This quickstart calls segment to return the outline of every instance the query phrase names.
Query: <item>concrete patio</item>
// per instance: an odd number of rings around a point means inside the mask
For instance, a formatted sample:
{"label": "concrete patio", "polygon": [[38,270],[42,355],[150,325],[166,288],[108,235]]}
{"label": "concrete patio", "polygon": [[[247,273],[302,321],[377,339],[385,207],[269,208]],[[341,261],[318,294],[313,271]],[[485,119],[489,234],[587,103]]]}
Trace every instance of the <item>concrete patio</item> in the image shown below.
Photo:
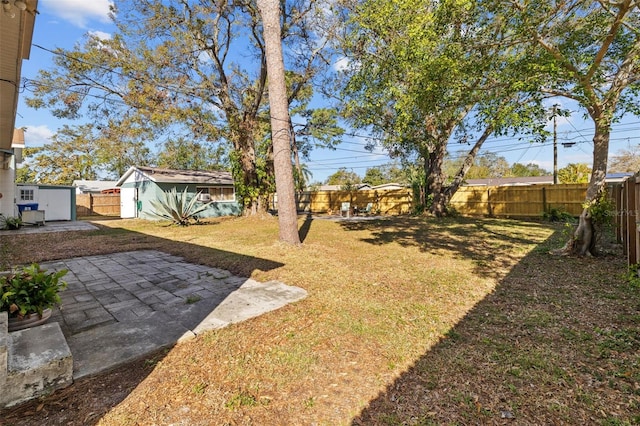
{"label": "concrete patio", "polygon": [[[59,344],[69,347],[73,360],[73,380],[97,374],[195,336],[208,330],[216,329],[255,317],[306,297],[306,290],[276,282],[260,283],[254,280],[233,275],[225,270],[186,262],[182,258],[154,250],[145,250],[74,258],[42,263],[43,268],[49,271],[67,269],[69,273],[64,278],[69,287],[61,293],[62,308],[56,308],[48,324],[55,323],[66,341]],[[59,232],[70,230],[89,230],[96,227],[86,222],[70,222],[63,225],[25,228],[17,232]],[[38,346],[36,342],[30,343],[22,339],[20,356],[29,358]]]}

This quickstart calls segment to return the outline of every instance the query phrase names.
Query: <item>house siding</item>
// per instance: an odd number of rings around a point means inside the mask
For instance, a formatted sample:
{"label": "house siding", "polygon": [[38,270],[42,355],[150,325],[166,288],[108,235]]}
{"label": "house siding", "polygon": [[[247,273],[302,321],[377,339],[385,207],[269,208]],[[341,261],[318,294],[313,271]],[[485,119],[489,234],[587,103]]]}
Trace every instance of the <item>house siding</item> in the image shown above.
{"label": "house siding", "polygon": [[[196,197],[196,186],[204,186],[200,184],[156,183],[143,175],[134,173],[122,184],[122,188],[137,188],[137,217],[150,220],[158,220],[158,218],[151,213],[155,211],[151,201],[160,199],[163,195],[163,193],[175,188],[178,193],[182,193],[186,187],[189,197]],[[235,216],[241,214],[241,207],[237,201],[212,202],[207,209],[197,215],[201,218],[228,216]]]}

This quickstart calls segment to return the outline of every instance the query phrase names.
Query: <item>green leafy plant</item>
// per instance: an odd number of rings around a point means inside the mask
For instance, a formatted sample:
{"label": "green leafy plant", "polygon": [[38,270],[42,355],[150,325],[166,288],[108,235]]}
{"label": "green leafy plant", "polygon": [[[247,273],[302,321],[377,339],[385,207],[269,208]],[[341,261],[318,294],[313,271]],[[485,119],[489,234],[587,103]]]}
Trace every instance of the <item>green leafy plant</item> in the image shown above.
{"label": "green leafy plant", "polygon": [[573,222],[574,220],[573,216],[570,213],[559,207],[551,207],[543,213],[543,220],[553,222]]}
{"label": "green leafy plant", "polygon": [[625,276],[626,281],[634,288],[640,289],[640,264],[634,264],[628,266],[627,272]]}
{"label": "green leafy plant", "polygon": [[19,229],[22,225],[23,223],[21,218],[19,217],[12,217],[10,216],[6,217],[2,215],[0,215],[0,229],[13,230]]}
{"label": "green leafy plant", "polygon": [[198,222],[198,214],[206,210],[210,202],[202,204],[198,204],[198,194],[190,199],[188,195],[188,187],[179,195],[175,187],[168,192],[164,192],[162,197],[158,200],[152,200],[151,205],[155,208],[156,212],[151,212],[152,215],[161,219],[169,220],[180,226],[187,226],[193,221]]}
{"label": "green leafy plant", "polygon": [[608,197],[606,192],[602,192],[593,202],[586,206],[589,210],[594,225],[601,228],[609,228],[613,226],[613,219],[615,215],[615,203]]}
{"label": "green leafy plant", "polygon": [[191,295],[186,298],[185,303],[188,304],[192,304],[196,303],[202,299],[202,297],[196,294],[197,295]]}
{"label": "green leafy plant", "polygon": [[0,311],[7,311],[10,318],[22,318],[31,314],[37,314],[41,316],[44,310],[60,303],[60,297],[59,292],[67,287],[67,283],[60,279],[69,272],[66,269],[50,273],[43,269],[35,263],[4,276],[0,276]]}

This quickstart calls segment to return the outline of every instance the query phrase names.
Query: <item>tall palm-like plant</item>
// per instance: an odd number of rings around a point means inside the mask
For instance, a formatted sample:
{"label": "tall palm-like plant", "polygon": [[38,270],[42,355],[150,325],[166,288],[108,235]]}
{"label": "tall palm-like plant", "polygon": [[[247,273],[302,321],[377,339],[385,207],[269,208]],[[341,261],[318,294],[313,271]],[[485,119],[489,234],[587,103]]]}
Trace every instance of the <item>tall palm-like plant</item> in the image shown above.
{"label": "tall palm-like plant", "polygon": [[180,226],[188,226],[193,221],[198,221],[198,214],[206,210],[211,202],[208,202],[201,205],[197,204],[199,193],[195,196],[189,199],[188,194],[188,187],[179,195],[175,187],[164,193],[162,197],[158,200],[152,200],[151,205],[155,208],[155,212],[150,212],[151,215],[158,218],[169,220]]}

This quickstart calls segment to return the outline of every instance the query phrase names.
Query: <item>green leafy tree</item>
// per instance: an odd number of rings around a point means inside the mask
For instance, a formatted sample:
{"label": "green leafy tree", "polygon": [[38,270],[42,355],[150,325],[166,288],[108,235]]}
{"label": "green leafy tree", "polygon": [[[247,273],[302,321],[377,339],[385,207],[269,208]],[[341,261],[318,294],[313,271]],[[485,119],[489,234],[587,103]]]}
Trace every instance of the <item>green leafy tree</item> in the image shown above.
{"label": "green leafy tree", "polygon": [[409,184],[408,173],[409,173],[405,168],[398,166],[398,164],[394,162],[389,164],[368,168],[361,182],[374,186],[388,183]]}
{"label": "green leafy tree", "polygon": [[[71,50],[56,49],[54,69],[41,71],[28,102],[35,107],[49,108],[56,116],[70,118],[87,117],[99,124],[112,141],[121,140],[145,141],[186,138],[195,142],[228,144],[237,192],[245,207],[245,214],[256,214],[267,209],[267,195],[274,190],[273,151],[269,134],[269,113],[267,105],[267,65],[261,18],[255,2],[190,2],[179,0],[119,1],[113,17],[118,29],[109,40],[89,36],[85,43]],[[280,2],[283,50],[287,66],[289,103],[291,108],[298,108],[312,97],[311,81],[326,64],[323,45],[327,41],[322,23],[324,13],[315,1],[294,1]]]}
{"label": "green leafy tree", "polygon": [[[309,160],[311,151],[316,147],[333,148],[341,142],[341,137],[344,133],[344,129],[338,124],[338,115],[336,109],[324,108],[308,109],[308,103],[312,97],[305,97],[305,102],[301,103],[301,107],[292,109],[291,114],[296,115],[305,123],[301,124],[291,124],[292,128],[291,132],[293,139],[291,146],[293,152],[294,172],[294,176],[305,177],[307,173],[303,169],[303,165],[301,159]],[[302,182],[299,178],[295,178],[297,182]],[[301,187],[298,183],[296,187]]]}
{"label": "green leafy tree", "polygon": [[307,165],[302,163],[298,167],[294,167],[293,170],[295,186],[296,190],[300,192],[305,191],[309,185],[310,187],[309,181],[310,182],[312,177],[312,173]]}
{"label": "green leafy tree", "polygon": [[549,175],[549,172],[543,169],[538,165],[533,163],[529,163],[525,165],[520,163],[514,163],[510,168],[509,175],[517,177],[524,177],[535,176],[533,177],[541,176],[545,176]]}
{"label": "green leafy tree", "polygon": [[512,1],[488,0],[483,3],[487,6],[493,20],[503,22],[514,47],[527,54],[527,66],[522,68],[523,75],[540,96],[551,96],[568,98],[578,103],[594,123],[593,149],[593,165],[586,195],[586,206],[580,217],[579,225],[564,250],[581,254],[595,253],[596,234],[590,219],[590,206],[596,203],[604,187],[606,177],[611,124],[625,114],[640,114],[638,98],[640,90],[640,15],[637,2],[633,0],[608,1],[574,0],[551,2],[544,0]]}
{"label": "green leafy tree", "polygon": [[22,157],[23,155],[23,161],[17,169],[16,172],[16,177],[15,179],[17,183],[37,183],[37,171],[31,167],[30,162],[30,158],[33,158],[39,152],[44,149],[41,147],[27,147],[23,149]]}
{"label": "green leafy tree", "polygon": [[[449,200],[462,183],[485,140],[491,135],[509,134],[515,129],[528,129],[537,134],[542,133],[543,110],[538,102],[523,102],[527,81],[522,81],[517,64],[519,59],[510,48],[501,24],[491,21],[479,3],[471,0],[434,2],[423,0],[373,0],[357,4],[350,10],[351,16],[344,45],[349,56],[357,65],[347,69],[348,82],[343,92],[349,100],[346,107],[347,116],[354,125],[370,129],[378,136],[391,155],[406,161],[417,159],[424,172],[415,174],[425,180],[418,183],[420,203],[434,214],[444,215]],[[451,140],[460,142],[461,166],[448,181],[444,169],[447,146]]]}
{"label": "green leafy tree", "polygon": [[387,179],[382,168],[380,167],[371,167],[366,170],[365,175],[362,180],[362,182],[372,186],[376,186],[387,182]]}
{"label": "green leafy tree", "polygon": [[362,182],[359,175],[352,171],[350,171],[345,168],[340,168],[326,179],[326,184],[329,185],[353,186]]}
{"label": "green leafy tree", "polygon": [[132,165],[147,165],[150,157],[148,148],[143,143],[122,143],[117,141],[113,143],[106,140],[101,132],[96,130],[92,124],[85,124],[76,126],[63,126],[52,138],[52,142],[41,147],[35,148],[27,148],[23,153],[25,160],[23,165],[18,171],[17,182],[29,182],[49,184],[71,185],[74,180],[94,180],[100,177],[117,179]]}
{"label": "green leafy tree", "polygon": [[466,177],[470,179],[497,178],[505,177],[510,175],[510,167],[507,160],[505,158],[494,153],[487,153],[477,157],[475,163],[469,170]]}
{"label": "green leafy tree", "polygon": [[180,137],[179,139],[166,141],[157,156],[155,161],[158,167],[171,169],[194,170],[223,170],[229,167],[224,145],[219,145],[215,146],[195,141],[190,141]]}
{"label": "green leafy tree", "polygon": [[591,174],[591,169],[588,164],[580,163],[571,163],[566,166],[558,170],[558,178],[561,183],[569,184],[574,183],[585,183],[589,182],[589,177]]}

